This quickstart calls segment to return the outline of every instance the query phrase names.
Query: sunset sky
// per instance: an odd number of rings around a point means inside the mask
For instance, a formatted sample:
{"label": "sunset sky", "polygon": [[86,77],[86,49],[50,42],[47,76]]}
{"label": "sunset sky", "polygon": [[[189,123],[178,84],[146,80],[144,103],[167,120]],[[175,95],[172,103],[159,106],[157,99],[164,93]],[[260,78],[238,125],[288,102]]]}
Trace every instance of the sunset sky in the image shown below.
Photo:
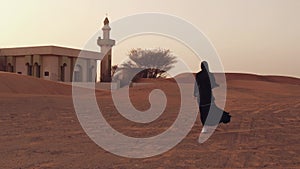
{"label": "sunset sky", "polygon": [[[154,12],[168,14],[178,17],[193,25],[205,34],[215,47],[219,55],[225,71],[228,72],[244,72],[271,75],[286,75],[300,78],[300,24],[299,20],[300,16],[300,0],[208,0],[204,1],[200,0],[190,0],[186,1],[178,0],[77,0],[0,0],[0,48],[25,46],[56,45],[81,49],[92,36],[101,29],[103,20],[107,13],[111,23],[127,16],[148,12]],[[150,48],[156,47],[169,48],[173,51],[175,55],[185,59],[186,55],[194,55],[186,47],[175,40],[164,37],[144,35],[146,37],[133,37],[124,41],[115,47],[113,57],[113,63],[117,64],[126,57],[126,51],[133,47]],[[199,64],[192,59],[187,61],[193,71],[197,71]],[[112,39],[114,34],[112,26]]]}

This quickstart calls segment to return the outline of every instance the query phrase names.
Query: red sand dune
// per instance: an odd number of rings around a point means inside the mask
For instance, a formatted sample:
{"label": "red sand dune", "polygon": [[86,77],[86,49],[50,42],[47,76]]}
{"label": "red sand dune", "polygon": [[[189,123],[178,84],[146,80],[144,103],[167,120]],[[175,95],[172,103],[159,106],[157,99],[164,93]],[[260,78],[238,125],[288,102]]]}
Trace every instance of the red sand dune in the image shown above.
{"label": "red sand dune", "polygon": [[[232,121],[227,125],[221,124],[209,140],[200,145],[197,141],[201,128],[199,117],[187,137],[179,144],[168,152],[157,156],[144,159],[133,159],[116,156],[97,146],[85,133],[79,123],[72,103],[71,86],[58,83],[15,74],[0,72],[0,168],[6,169],[15,168],[78,168],[82,169],[123,168],[133,169],[156,168],[162,169],[183,168],[213,168],[217,169],[246,168],[295,169],[300,167],[299,146],[300,119],[299,115],[300,103],[300,90],[299,79],[283,77],[270,77],[242,74],[227,74],[227,97],[225,109],[232,115]],[[161,89],[166,93],[168,100],[167,108],[161,117],[153,122],[144,125],[131,122],[121,116],[115,108],[108,92],[98,92],[97,97],[102,113],[110,124],[117,130],[127,135],[138,137],[146,137],[155,135],[162,132],[168,128],[176,118],[180,102],[177,84],[169,80],[142,79],[140,82],[152,83],[148,85],[141,85],[130,88],[130,97],[135,107],[140,110],[146,110],[150,106],[147,99],[150,91],[157,88]]]}
{"label": "red sand dune", "polygon": [[238,73],[226,73],[226,79],[227,81],[234,80],[245,80],[250,81],[248,80],[259,81],[275,82],[278,83],[291,84],[300,85],[300,79],[298,78],[282,76],[278,76],[264,75],[244,74]]}
{"label": "red sand dune", "polygon": [[24,94],[32,94],[59,95],[70,95],[71,93],[71,89],[69,85],[65,85],[61,83],[57,83],[52,81],[44,80],[24,75],[15,74],[15,73],[0,72],[0,93]]}
{"label": "red sand dune", "polygon": [[[281,76],[262,75],[249,74],[241,73],[225,73],[226,81],[237,80],[257,81],[275,82],[278,83],[291,84],[300,85],[300,78]],[[183,81],[189,82],[188,78],[189,73],[184,73],[182,74],[178,75],[175,77]],[[224,74],[216,73],[214,73],[214,74],[217,80],[220,76],[224,76]]]}

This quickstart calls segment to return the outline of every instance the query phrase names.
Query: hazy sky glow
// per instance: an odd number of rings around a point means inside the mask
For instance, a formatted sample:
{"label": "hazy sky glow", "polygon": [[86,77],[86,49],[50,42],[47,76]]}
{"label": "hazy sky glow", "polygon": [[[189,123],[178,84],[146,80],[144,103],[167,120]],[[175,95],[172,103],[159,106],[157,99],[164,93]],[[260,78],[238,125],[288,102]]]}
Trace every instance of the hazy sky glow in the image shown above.
{"label": "hazy sky glow", "polygon": [[[194,0],[185,1],[177,0],[108,0],[106,1],[100,0],[0,0],[0,47],[11,47],[45,45],[54,45],[78,48],[82,48],[92,35],[93,36],[102,26],[102,22],[107,12],[111,22],[130,15],[147,12],[156,12],[170,14],[183,19],[197,27],[211,40],[218,52],[226,72],[248,72],[261,74],[286,75],[300,77],[299,65],[300,61],[300,22],[298,21],[300,16],[300,0],[294,0],[206,0],[208,1]],[[122,59],[127,43],[129,50],[135,43],[137,47],[146,48],[148,43],[150,48],[154,46],[149,44],[149,37],[145,37],[145,42],[140,38],[130,38],[131,42],[124,41],[120,47],[116,46],[115,53],[115,62]],[[181,49],[176,42],[168,42],[175,45],[166,47],[170,48],[178,55],[192,54],[186,50],[184,46]],[[197,70],[198,62],[191,66],[192,70]],[[157,36],[152,40],[157,42]],[[114,29],[112,26],[112,39]],[[159,40],[159,44],[165,43]]]}

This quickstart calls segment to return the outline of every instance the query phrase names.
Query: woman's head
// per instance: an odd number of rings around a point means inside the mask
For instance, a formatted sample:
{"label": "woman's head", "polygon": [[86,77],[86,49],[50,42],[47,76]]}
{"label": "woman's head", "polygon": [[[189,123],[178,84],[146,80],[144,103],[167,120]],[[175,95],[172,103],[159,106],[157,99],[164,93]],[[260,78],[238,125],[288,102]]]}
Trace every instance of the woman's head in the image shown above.
{"label": "woman's head", "polygon": [[201,69],[204,70],[209,71],[208,63],[206,61],[202,61],[204,62],[201,62]]}

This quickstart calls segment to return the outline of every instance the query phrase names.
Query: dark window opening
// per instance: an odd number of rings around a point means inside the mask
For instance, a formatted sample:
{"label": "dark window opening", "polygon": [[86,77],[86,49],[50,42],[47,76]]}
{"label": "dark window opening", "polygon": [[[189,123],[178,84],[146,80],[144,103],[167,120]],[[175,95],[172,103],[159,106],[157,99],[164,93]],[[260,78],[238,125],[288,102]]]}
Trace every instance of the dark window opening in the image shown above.
{"label": "dark window opening", "polygon": [[74,81],[77,82],[81,82],[82,80],[82,67],[80,65],[76,65],[74,69],[74,75],[73,73],[74,79]]}
{"label": "dark window opening", "polygon": [[65,64],[64,63],[61,67],[61,77],[60,79],[63,83],[65,80],[65,70],[67,65]]}
{"label": "dark window opening", "polygon": [[45,73],[44,71],[44,76],[49,76],[49,72],[47,70]]}
{"label": "dark window opening", "polygon": [[32,76],[32,65],[29,65],[28,63],[26,64],[27,68],[27,75]]}
{"label": "dark window opening", "polygon": [[9,63],[7,67],[7,72],[14,72],[14,67]]}
{"label": "dark window opening", "polygon": [[36,63],[34,65],[34,69],[35,77],[41,78],[40,77],[40,68],[41,66]]}
{"label": "dark window opening", "polygon": [[94,79],[93,76],[94,67],[93,66],[89,68],[88,76],[88,80],[89,82],[93,82]]}

